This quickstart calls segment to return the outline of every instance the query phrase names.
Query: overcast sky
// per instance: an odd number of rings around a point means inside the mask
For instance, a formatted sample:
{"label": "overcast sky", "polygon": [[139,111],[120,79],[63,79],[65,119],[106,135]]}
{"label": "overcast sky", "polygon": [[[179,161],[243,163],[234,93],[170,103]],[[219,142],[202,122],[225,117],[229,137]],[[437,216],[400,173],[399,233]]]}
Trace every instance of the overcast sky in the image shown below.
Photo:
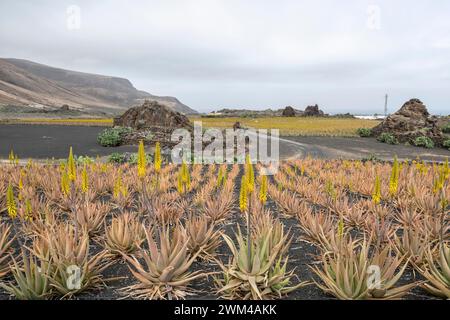
{"label": "overcast sky", "polygon": [[390,95],[389,110],[394,112],[404,101],[414,97],[421,98],[433,113],[450,114],[450,0],[419,1],[313,0],[260,1],[245,0],[77,1],[15,1],[1,0],[0,5],[0,56],[27,59],[57,67],[128,78],[137,88],[154,94],[175,96],[191,107],[200,111],[209,111],[224,107],[257,109],[290,105],[300,109],[316,103],[325,111],[331,113],[349,112],[363,114],[383,113],[385,92]]}

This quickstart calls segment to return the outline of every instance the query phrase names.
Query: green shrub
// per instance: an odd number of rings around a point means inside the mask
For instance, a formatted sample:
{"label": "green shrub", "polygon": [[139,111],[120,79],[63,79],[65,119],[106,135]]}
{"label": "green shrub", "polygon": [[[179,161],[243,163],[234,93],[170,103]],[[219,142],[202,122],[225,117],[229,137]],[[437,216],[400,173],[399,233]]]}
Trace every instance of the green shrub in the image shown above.
{"label": "green shrub", "polygon": [[145,139],[145,140],[150,141],[154,138],[155,134],[150,131],[146,134]]}
{"label": "green shrub", "polygon": [[443,142],[443,145],[444,147],[449,149],[450,151],[450,139],[446,140]]}
{"label": "green shrub", "polygon": [[361,137],[370,137],[371,135],[371,129],[369,128],[358,128],[357,130],[357,134]]}
{"label": "green shrub", "polygon": [[445,133],[449,133],[450,135],[450,122],[448,123],[442,127],[442,131]]}
{"label": "green shrub", "polygon": [[395,145],[399,143],[397,139],[393,134],[385,132],[386,133],[382,133],[377,139],[378,141],[389,144]]}
{"label": "green shrub", "polygon": [[109,128],[104,130],[98,135],[97,140],[100,145],[107,147],[112,147],[120,145],[122,142],[123,136],[128,133],[132,131],[131,130],[130,128],[120,127],[115,127],[113,128]]}
{"label": "green shrub", "polygon": [[114,152],[116,153],[112,153],[108,158],[108,162],[113,163],[121,164],[126,162],[126,158],[125,154],[121,153]]}
{"label": "green shrub", "polygon": [[368,156],[362,158],[361,161],[364,162],[381,162],[381,159],[376,156],[376,155],[372,153]]}
{"label": "green shrub", "polygon": [[[129,158],[128,163],[132,165],[136,165],[137,164],[138,154],[136,153],[132,153]],[[153,162],[152,157],[150,154],[146,154],[147,163],[151,163]]]}
{"label": "green shrub", "polygon": [[414,141],[414,145],[419,147],[430,148],[434,148],[434,143],[431,139],[431,138],[424,136],[419,136],[421,137],[417,137]]}
{"label": "green shrub", "polygon": [[[123,153],[118,153],[116,152],[111,154],[108,158],[108,162],[113,163],[121,164],[126,163],[128,163],[132,165],[136,165],[137,164],[138,154],[136,153],[127,153],[129,152]],[[147,163],[152,163],[153,159],[151,155],[150,154],[146,154]]]}
{"label": "green shrub", "polygon": [[94,161],[91,157],[87,156],[75,156],[75,160],[77,165],[91,164],[95,162]]}

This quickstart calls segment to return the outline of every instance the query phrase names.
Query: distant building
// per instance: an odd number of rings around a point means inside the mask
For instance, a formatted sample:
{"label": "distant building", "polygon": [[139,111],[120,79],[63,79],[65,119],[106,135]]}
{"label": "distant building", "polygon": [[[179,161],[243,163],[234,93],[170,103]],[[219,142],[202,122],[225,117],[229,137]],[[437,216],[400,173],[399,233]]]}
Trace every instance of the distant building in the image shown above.
{"label": "distant building", "polygon": [[385,119],[385,116],[383,115],[376,115],[376,114],[372,116],[364,115],[357,115],[354,117],[360,119],[373,120],[381,120]]}
{"label": "distant building", "polygon": [[215,111],[208,113],[207,116],[220,116],[224,114],[220,112],[216,112]]}

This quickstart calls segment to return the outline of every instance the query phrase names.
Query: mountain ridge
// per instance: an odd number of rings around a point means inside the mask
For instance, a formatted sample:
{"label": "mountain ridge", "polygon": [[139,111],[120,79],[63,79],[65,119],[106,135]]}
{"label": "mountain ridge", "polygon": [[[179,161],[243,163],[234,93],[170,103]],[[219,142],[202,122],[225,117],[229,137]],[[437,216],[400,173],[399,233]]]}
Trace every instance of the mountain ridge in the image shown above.
{"label": "mountain ridge", "polygon": [[145,100],[156,101],[163,104],[176,111],[187,114],[194,114],[198,112],[180,102],[177,98],[168,96],[156,96],[144,91],[136,89],[130,81],[125,78],[80,72],[53,67],[27,60],[10,58],[0,58],[0,104],[23,106],[29,106],[37,108],[52,107],[58,108],[65,105],[77,110],[88,112],[102,112],[117,114],[135,105],[142,104]]}

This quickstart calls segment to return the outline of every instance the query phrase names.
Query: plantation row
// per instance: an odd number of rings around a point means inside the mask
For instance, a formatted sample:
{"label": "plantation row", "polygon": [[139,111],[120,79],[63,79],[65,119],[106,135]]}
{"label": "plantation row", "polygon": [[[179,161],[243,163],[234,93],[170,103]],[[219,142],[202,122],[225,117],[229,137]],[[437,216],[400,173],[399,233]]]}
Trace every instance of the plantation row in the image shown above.
{"label": "plantation row", "polygon": [[[78,298],[90,293],[100,294],[116,282],[106,276],[116,265],[125,263],[128,269],[123,276],[131,279],[129,284],[114,290],[119,297],[143,299],[182,299],[198,293],[196,289],[199,285],[211,295],[227,299],[273,299],[292,296],[313,285],[329,296],[341,299],[399,299],[412,291],[421,290],[431,297],[450,298],[450,269],[449,164],[401,163],[383,163],[333,160],[327,161],[308,159],[284,162],[275,176],[258,176],[259,165],[248,162],[244,165],[179,165],[163,164],[157,146],[154,163],[148,163],[141,144],[136,167],[126,164],[118,166],[98,162],[76,164],[71,151],[67,161],[43,165],[30,162],[25,166],[19,166],[13,155],[11,164],[0,166],[0,249],[0,291],[18,299]],[[315,250],[308,264],[313,277],[299,278],[299,266],[291,260],[294,244],[307,242]],[[294,231],[285,227],[288,220],[295,220]],[[414,270],[415,278],[404,277],[406,270]],[[301,238],[293,237],[296,229]]]}

